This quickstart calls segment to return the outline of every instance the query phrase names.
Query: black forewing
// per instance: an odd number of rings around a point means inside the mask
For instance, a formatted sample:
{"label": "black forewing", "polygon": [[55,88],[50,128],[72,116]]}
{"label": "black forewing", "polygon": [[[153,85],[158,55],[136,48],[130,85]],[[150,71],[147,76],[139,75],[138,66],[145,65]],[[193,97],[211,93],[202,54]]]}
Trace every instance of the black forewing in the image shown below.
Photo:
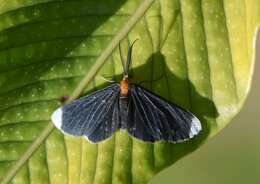
{"label": "black forewing", "polygon": [[77,100],[70,104],[66,105],[62,108],[62,122],[61,129],[65,132],[72,135],[76,136],[80,136],[84,135],[88,139],[93,142],[98,142],[103,140],[111,136],[115,132],[118,127],[119,121],[119,107],[118,102],[120,89],[118,84],[113,84],[106,88],[93,93],[78,100]]}
{"label": "black forewing", "polygon": [[198,134],[201,129],[201,125],[199,120],[191,113],[178,106],[163,99],[155,95],[141,87],[136,85],[132,85],[129,99],[128,114],[128,132],[133,136],[144,141],[151,142],[159,141],[161,140],[169,142],[181,142],[191,138],[195,135]]}

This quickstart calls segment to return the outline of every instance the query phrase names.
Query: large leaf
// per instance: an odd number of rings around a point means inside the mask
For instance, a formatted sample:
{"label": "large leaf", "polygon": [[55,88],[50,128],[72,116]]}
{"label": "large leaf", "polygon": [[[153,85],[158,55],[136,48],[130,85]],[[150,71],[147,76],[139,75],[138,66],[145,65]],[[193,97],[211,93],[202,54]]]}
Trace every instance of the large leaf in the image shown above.
{"label": "large leaf", "polygon": [[[131,183],[140,184],[145,183],[159,171],[196,149],[207,139],[221,130],[240,109],[249,91],[252,74],[254,55],[254,37],[260,18],[259,12],[260,0],[218,0],[214,1],[206,0],[156,0],[153,6],[139,22],[123,42],[125,49],[136,37],[141,39],[136,43],[133,53],[133,71],[134,81],[155,81],[143,83],[144,87],[188,109],[198,116],[203,124],[203,130],[201,134],[191,141],[175,145],[166,143],[146,144],[130,137],[124,132],[119,132],[110,140],[98,145],[92,144],[83,139],[65,136],[56,129],[45,141],[17,174],[11,183],[53,183],[57,184],[72,183]],[[60,97],[71,93],[85,74],[91,71],[97,57],[127,21],[136,8],[141,4],[142,0],[87,0],[83,1],[39,0],[0,0],[0,178],[4,178],[8,171],[16,162],[49,122],[52,111],[60,105]],[[105,65],[85,91],[86,93],[101,88],[107,84],[100,75],[110,76],[120,80],[122,70],[117,49],[107,61]]]}

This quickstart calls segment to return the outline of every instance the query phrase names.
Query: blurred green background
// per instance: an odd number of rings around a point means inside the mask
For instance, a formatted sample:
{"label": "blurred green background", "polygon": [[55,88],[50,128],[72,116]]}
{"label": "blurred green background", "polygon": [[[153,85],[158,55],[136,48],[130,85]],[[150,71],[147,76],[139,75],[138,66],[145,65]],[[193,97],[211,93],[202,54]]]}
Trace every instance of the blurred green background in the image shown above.
{"label": "blurred green background", "polygon": [[256,59],[252,84],[250,93],[241,111],[226,128],[196,151],[182,159],[172,166],[157,175],[149,184],[260,184],[260,62],[260,31],[258,31],[256,50]]}

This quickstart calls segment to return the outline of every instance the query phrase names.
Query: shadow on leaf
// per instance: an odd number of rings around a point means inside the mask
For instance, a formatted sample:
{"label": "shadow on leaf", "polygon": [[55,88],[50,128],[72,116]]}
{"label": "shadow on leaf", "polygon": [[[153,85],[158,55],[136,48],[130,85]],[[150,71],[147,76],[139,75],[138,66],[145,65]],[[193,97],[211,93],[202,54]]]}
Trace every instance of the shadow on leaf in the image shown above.
{"label": "shadow on leaf", "polygon": [[[151,55],[144,65],[136,68],[132,69],[131,74],[133,78],[132,78],[131,82],[134,83],[139,84],[148,90],[153,92],[159,96],[169,101],[171,101],[184,108],[190,111],[199,118],[202,124],[202,131],[196,136],[192,139],[184,142],[184,143],[173,144],[165,142],[158,142],[154,144],[146,143],[135,139],[139,145],[143,145],[145,147],[153,146],[154,154],[154,164],[154,171],[155,173],[160,171],[164,168],[172,164],[178,160],[182,157],[193,151],[203,143],[210,133],[212,127],[216,125],[215,119],[218,117],[218,113],[216,107],[214,103],[211,99],[204,97],[198,92],[192,82],[187,78],[181,78],[177,76],[168,68],[166,63],[165,58],[160,52],[158,52]],[[118,75],[114,77],[118,83],[122,79],[122,75]],[[97,87],[102,88],[108,85],[107,84]],[[147,157],[152,157],[151,155],[147,155]],[[151,76],[147,78],[147,76]]]}

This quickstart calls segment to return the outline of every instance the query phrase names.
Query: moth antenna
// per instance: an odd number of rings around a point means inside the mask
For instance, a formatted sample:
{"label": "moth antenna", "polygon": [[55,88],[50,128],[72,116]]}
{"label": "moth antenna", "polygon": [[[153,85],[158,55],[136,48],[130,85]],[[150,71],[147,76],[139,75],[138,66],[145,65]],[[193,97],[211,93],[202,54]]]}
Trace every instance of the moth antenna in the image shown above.
{"label": "moth antenna", "polygon": [[128,75],[130,66],[131,64],[132,50],[133,47],[135,43],[138,39],[136,39],[131,45],[128,51],[127,61],[126,64],[125,69],[126,67],[126,75]]}
{"label": "moth antenna", "polygon": [[124,57],[122,56],[124,55],[122,49],[122,47],[119,41],[119,49],[120,57],[123,69],[124,73],[124,75],[127,75],[126,65],[126,61]]}

